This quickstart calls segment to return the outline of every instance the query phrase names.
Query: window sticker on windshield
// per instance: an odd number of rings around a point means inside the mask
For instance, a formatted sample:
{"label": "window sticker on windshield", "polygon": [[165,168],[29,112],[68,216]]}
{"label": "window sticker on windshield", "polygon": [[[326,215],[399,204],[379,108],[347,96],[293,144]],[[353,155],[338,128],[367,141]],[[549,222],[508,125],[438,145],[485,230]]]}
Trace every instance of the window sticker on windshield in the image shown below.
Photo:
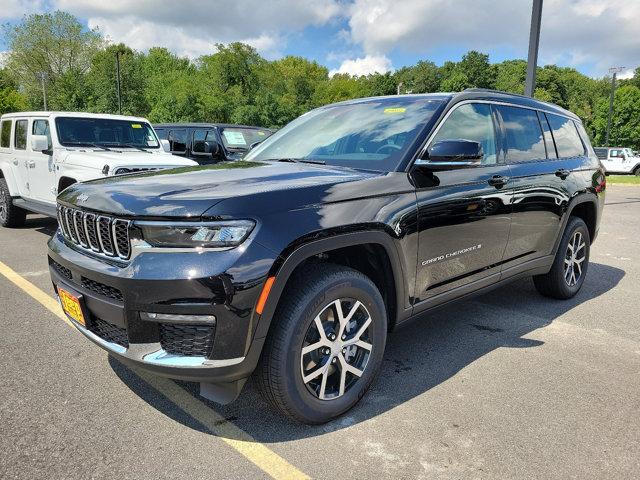
{"label": "window sticker on windshield", "polygon": [[156,139],[151,135],[150,134],[147,138],[147,146],[154,147],[158,146],[158,143]]}
{"label": "window sticker on windshield", "polygon": [[394,107],[392,108],[386,108],[384,109],[384,113],[387,114],[404,113],[406,110],[406,108],[402,107]]}
{"label": "window sticker on windshield", "polygon": [[135,129],[141,129],[142,127],[142,125],[138,124],[131,124],[131,127]]}
{"label": "window sticker on windshield", "polygon": [[244,137],[242,132],[236,131],[230,131],[226,130],[222,132],[228,143],[234,145],[246,145],[246,141]]}
{"label": "window sticker on windshield", "polygon": [[266,134],[265,132],[259,131],[258,130],[257,135],[261,136],[265,136]]}

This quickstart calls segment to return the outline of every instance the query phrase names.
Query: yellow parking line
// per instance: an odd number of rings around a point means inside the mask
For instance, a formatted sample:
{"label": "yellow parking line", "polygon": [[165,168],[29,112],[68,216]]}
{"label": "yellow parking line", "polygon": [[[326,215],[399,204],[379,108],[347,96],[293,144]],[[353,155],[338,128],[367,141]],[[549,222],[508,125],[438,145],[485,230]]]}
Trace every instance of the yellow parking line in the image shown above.
{"label": "yellow parking line", "polygon": [[72,326],[71,322],[63,311],[58,302],[52,297],[37,287],[7,266],[7,265],[0,261],[0,273],[6,278],[28,294],[46,308],[64,321],[70,326]]}
{"label": "yellow parking line", "polygon": [[[180,387],[175,382],[140,371],[136,369],[135,373],[182,410],[215,434],[223,441],[271,477],[278,479],[308,479],[308,476],[264,445],[258,442],[248,433],[236,426]],[[34,299],[70,326],[73,326],[56,300],[24,278],[0,261],[0,273]]]}

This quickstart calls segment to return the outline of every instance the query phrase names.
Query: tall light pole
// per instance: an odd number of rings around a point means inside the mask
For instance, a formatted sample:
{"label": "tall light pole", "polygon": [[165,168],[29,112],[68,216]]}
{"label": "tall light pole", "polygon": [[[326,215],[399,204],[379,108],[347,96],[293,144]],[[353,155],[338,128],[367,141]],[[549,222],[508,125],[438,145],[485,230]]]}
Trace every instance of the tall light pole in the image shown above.
{"label": "tall light pole", "polygon": [[37,75],[41,82],[43,97],[43,101],[44,111],[48,111],[47,102],[45,80],[47,76],[46,72],[39,72]]}
{"label": "tall light pole", "polygon": [[617,73],[623,71],[626,67],[610,67],[609,71],[612,75],[612,79],[610,97],[608,117],[607,124],[606,136],[605,141],[605,146],[610,146],[609,143],[610,133],[612,120],[614,109],[614,97],[616,85],[616,79]]}
{"label": "tall light pole", "polygon": [[537,63],[541,25],[541,21],[543,0],[533,0],[530,33],[528,55],[527,71],[526,75],[525,92],[525,96],[533,97],[535,88]]}
{"label": "tall light pole", "polygon": [[118,51],[117,50],[115,54],[116,58],[116,65],[117,83],[117,87],[118,109],[118,114],[122,114],[121,92],[120,71],[120,65],[119,56],[120,52]]}
{"label": "tall light pole", "polygon": [[399,82],[399,84],[397,86],[397,95],[400,95],[401,93],[401,87],[403,86],[403,82]]}

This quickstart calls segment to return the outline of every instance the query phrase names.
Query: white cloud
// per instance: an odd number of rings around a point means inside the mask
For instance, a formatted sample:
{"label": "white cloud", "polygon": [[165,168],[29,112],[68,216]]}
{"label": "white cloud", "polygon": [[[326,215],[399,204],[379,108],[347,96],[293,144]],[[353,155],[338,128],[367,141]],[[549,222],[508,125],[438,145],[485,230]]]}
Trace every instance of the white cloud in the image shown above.
{"label": "white cloud", "polygon": [[292,0],[277,0],[268,2],[261,0],[228,0],[210,1],[186,0],[178,1],[140,0],[133,2],[126,0],[56,0],[56,6],[88,20],[90,27],[96,26],[114,42],[123,42],[136,49],[145,50],[152,46],[164,46],[177,53],[192,57],[215,52],[214,44],[240,41],[250,44],[267,57],[277,57],[286,45],[286,35],[312,25],[323,25],[340,13],[339,0],[316,0],[312,2]]}
{"label": "white cloud", "polygon": [[339,68],[330,72],[331,75],[346,73],[351,75],[360,76],[375,73],[384,73],[392,70],[391,60],[383,55],[367,55],[364,57],[344,60],[341,64]]}
{"label": "white cloud", "polygon": [[[523,59],[526,55],[531,11],[531,1],[497,0],[472,0],[452,2],[448,0],[355,0],[349,10],[349,22],[352,42],[361,45],[365,53],[371,55],[387,54],[395,49],[427,56],[442,47],[474,48],[489,51],[496,48],[512,50]],[[540,50],[541,62],[561,58],[565,65],[595,64],[598,76],[604,74],[610,65],[638,64],[640,51],[640,36],[637,31],[640,17],[640,2],[624,0],[548,0],[544,1]]]}
{"label": "white cloud", "polygon": [[2,0],[2,5],[0,9],[0,20],[5,20],[19,18],[26,14],[42,11],[44,7],[44,0]]}

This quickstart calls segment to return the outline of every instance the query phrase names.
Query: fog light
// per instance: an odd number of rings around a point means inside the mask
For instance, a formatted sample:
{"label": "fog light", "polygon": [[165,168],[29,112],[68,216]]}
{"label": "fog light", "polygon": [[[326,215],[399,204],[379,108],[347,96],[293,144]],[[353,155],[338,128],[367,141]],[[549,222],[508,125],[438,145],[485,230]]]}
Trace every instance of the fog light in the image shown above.
{"label": "fog light", "polygon": [[143,320],[159,322],[185,323],[192,324],[215,324],[217,318],[213,315],[195,315],[173,314],[158,313],[144,312],[140,312],[140,318]]}

